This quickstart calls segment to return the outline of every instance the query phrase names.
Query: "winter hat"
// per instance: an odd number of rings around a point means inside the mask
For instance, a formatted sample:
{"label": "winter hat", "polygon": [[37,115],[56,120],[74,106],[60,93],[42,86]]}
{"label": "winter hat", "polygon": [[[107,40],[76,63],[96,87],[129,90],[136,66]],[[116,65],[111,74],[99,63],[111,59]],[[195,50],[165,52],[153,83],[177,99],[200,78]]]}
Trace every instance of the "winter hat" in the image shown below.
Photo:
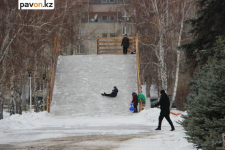
{"label": "winter hat", "polygon": [[161,90],[160,92],[161,94],[165,94],[165,90]]}
{"label": "winter hat", "polygon": [[133,91],[132,94],[137,93]]}

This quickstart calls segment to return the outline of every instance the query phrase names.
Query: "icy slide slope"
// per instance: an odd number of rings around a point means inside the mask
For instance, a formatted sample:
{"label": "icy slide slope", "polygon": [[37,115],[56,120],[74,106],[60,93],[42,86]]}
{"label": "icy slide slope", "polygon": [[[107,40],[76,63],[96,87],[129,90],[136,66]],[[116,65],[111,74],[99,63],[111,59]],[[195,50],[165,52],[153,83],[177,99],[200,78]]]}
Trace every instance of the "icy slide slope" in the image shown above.
{"label": "icy slide slope", "polygon": [[[129,105],[132,99],[132,91],[137,91],[137,82],[136,59],[136,55],[76,55],[74,56],[61,56],[58,63],[55,80],[55,85],[53,95],[53,100],[51,106],[51,114],[57,117],[92,117],[90,116],[98,117],[117,116],[132,114],[129,111]],[[106,97],[101,95],[101,92],[111,93],[112,88],[117,85],[119,92],[116,98]]]}

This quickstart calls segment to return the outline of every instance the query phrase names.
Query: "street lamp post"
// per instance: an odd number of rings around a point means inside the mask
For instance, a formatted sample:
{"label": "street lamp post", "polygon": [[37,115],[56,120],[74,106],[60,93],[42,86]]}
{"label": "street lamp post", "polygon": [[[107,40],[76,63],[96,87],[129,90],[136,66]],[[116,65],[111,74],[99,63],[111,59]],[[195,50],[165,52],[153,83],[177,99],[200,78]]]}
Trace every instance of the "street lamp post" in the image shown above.
{"label": "street lamp post", "polygon": [[32,95],[31,91],[32,93],[31,86],[31,71],[33,70],[27,70],[29,74],[30,88],[30,93],[29,91],[30,95],[30,112],[31,112],[32,98],[31,94]]}
{"label": "street lamp post", "polygon": [[45,109],[45,102],[44,98],[45,94],[44,87],[44,82],[46,78],[46,74],[43,74],[43,112]]}

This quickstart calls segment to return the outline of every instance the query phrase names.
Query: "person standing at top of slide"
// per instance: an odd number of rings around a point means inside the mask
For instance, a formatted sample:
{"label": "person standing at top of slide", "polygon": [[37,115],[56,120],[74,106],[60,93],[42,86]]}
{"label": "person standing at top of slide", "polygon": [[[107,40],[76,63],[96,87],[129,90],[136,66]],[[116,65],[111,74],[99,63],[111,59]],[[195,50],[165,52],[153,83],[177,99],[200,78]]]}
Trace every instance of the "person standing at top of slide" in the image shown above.
{"label": "person standing at top of slide", "polygon": [[122,41],[121,46],[123,46],[123,54],[127,54],[127,50],[129,46],[129,37],[128,39],[127,34],[125,34],[125,36]]}

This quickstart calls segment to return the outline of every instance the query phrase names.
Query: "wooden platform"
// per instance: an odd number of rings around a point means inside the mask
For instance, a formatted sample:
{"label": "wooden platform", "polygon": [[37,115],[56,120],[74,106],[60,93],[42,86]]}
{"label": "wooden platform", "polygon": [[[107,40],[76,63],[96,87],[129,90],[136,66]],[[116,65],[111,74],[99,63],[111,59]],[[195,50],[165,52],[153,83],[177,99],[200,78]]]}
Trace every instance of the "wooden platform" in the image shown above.
{"label": "wooden platform", "polygon": [[[123,47],[121,45],[122,39],[125,37],[98,37],[97,44],[97,53],[98,55],[103,54],[116,54],[120,55],[123,54]],[[130,45],[128,49],[128,54],[131,54],[131,52],[136,51],[137,47],[138,38],[138,34],[134,37],[128,37],[129,39]]]}

